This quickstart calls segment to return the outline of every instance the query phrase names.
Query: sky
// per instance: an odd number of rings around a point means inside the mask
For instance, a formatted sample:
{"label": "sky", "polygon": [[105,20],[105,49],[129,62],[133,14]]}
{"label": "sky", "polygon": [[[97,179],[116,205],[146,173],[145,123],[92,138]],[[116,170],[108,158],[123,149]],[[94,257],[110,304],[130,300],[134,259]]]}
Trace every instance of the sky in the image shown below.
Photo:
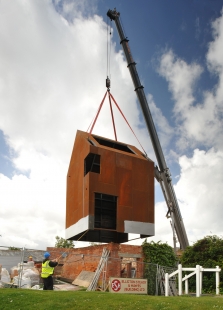
{"label": "sky", "polygon": [[[66,176],[77,129],[86,132],[94,117],[106,90],[105,81],[108,74],[111,79],[111,91],[147,154],[156,164],[156,160],[127,66],[115,25],[107,19],[107,10],[116,8],[120,13],[121,19],[149,105],[167,164],[170,169],[175,190],[190,245],[207,235],[223,236],[223,173],[223,40],[223,0],[161,0],[155,1],[113,0],[19,0],[15,1],[1,0],[0,5],[0,245],[40,249],[56,245],[56,235],[65,238],[66,195]],[[166,242],[173,247],[170,221],[166,218],[167,208],[159,184],[155,181],[155,227],[156,235],[148,240]],[[103,107],[92,133],[115,140],[108,101]],[[114,110],[118,141],[131,144],[142,149],[115,107]],[[89,243],[75,242],[76,247],[85,246]],[[140,245],[143,240],[139,239],[129,243]],[[109,62],[107,56],[108,49],[110,53]]]}

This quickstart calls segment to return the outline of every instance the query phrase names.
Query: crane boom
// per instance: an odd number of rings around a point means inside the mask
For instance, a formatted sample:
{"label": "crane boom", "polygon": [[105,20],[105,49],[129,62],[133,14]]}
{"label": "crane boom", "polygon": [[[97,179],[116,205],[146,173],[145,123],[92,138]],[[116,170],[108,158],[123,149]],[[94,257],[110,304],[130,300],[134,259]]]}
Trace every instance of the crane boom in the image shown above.
{"label": "crane boom", "polygon": [[129,41],[125,35],[122,26],[120,22],[120,13],[115,10],[108,10],[107,15],[111,20],[114,20],[119,34],[120,40],[120,44],[122,45],[127,62],[130,73],[135,89],[142,111],[150,136],[156,157],[158,165],[158,167],[155,167],[155,176],[157,180],[160,184],[167,204],[169,217],[171,217],[172,221],[171,225],[176,234],[182,249],[185,249],[189,244],[183,221],[178,203],[172,183],[171,176],[169,169],[167,166],[156,130],[143,88],[144,88],[141,84],[136,68],[136,64],[133,59],[130,48],[128,42]]}

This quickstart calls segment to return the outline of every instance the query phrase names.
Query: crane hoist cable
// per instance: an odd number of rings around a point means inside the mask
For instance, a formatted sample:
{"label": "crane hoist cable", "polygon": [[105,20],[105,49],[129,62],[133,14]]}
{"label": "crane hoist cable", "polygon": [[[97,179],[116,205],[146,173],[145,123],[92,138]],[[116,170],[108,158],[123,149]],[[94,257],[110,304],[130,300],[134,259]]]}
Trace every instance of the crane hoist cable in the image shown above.
{"label": "crane hoist cable", "polygon": [[112,101],[113,101],[124,119],[127,124],[137,140],[142,149],[147,157],[147,154],[143,147],[129,123],[123,113],[110,91],[111,83],[110,79],[111,75],[110,72],[111,52],[111,36],[112,32],[111,21],[110,17],[109,20],[107,15],[107,71],[106,86],[107,90],[98,109],[95,117],[91,123],[90,124],[87,130],[91,135],[98,117],[104,102],[107,95],[108,94],[109,101],[111,114],[114,132],[115,139],[117,142],[117,136],[113,111],[112,106]]}
{"label": "crane hoist cable", "polygon": [[[110,77],[110,67],[111,49],[111,20],[110,20],[107,15],[107,47],[106,51],[107,53],[106,57],[107,59],[106,76],[107,76],[106,81],[106,87],[109,92],[110,90],[110,84],[111,86]],[[107,94],[107,90],[106,92],[99,107],[95,117],[90,124],[87,130],[88,133],[90,126],[91,128],[90,133],[93,129],[99,114],[105,99],[105,98]],[[111,111],[112,111],[111,105],[110,107]],[[109,43],[110,41],[110,45]]]}
{"label": "crane hoist cable", "polygon": [[111,33],[112,35],[111,21],[108,17],[107,15],[107,70],[106,74],[107,78],[111,78],[110,74],[110,70],[111,54]]}

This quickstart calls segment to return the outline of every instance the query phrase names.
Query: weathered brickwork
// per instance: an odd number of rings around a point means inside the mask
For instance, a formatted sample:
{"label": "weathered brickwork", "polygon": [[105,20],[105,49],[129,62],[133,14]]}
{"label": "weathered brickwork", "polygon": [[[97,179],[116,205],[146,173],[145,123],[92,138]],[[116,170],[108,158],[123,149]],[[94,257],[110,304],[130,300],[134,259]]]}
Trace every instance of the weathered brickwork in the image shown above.
{"label": "weathered brickwork", "polygon": [[[96,271],[101,258],[102,252],[104,247],[111,252],[108,259],[106,271],[106,280],[110,277],[121,277],[119,276],[131,277],[132,270],[134,270],[136,278],[141,278],[143,275],[143,262],[142,264],[144,258],[141,246],[137,246],[122,244],[110,243],[108,244],[91,246],[82,248],[67,249],[65,248],[56,248],[48,247],[47,249],[51,254],[51,259],[61,257],[59,263],[64,265],[55,268],[55,274],[68,279],[73,280],[79,275],[82,270],[87,271]],[[124,272],[121,270],[125,269]]]}

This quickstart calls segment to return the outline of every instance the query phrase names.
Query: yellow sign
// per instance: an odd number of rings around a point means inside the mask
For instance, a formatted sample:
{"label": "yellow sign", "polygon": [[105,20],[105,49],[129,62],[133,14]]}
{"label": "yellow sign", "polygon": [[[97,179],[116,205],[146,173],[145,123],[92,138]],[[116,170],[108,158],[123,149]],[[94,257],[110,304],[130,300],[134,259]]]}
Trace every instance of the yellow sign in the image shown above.
{"label": "yellow sign", "polygon": [[143,294],[147,294],[147,287],[148,289],[147,283],[147,279],[143,279],[125,278],[115,278],[111,277],[110,280],[110,292],[113,293],[124,293]]}

